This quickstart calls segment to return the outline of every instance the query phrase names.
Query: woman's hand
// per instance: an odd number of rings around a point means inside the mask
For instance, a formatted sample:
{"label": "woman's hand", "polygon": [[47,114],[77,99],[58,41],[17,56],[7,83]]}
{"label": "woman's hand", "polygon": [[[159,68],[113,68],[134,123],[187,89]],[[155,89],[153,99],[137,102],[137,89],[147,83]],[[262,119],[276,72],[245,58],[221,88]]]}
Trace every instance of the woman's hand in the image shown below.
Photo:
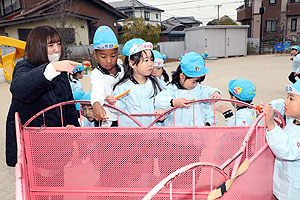
{"label": "woman's hand", "polygon": [[173,106],[176,107],[184,108],[185,107],[190,107],[190,105],[186,103],[189,103],[190,101],[184,98],[175,98],[177,99],[173,99]]}
{"label": "woman's hand", "polygon": [[58,61],[52,62],[52,64],[54,68],[57,72],[67,72],[71,74],[73,74],[73,71],[76,65],[83,65],[80,63],[68,60],[64,60],[62,61]]}

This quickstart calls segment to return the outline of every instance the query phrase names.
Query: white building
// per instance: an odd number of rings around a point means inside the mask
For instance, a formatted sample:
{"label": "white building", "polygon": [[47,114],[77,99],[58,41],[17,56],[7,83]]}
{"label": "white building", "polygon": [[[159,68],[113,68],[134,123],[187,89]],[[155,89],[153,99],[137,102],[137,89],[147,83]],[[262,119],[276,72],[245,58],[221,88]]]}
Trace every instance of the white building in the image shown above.
{"label": "white building", "polygon": [[161,25],[161,13],[165,11],[161,9],[160,9],[142,2],[137,0],[122,0],[124,1],[109,2],[112,6],[116,8],[120,11],[122,11],[127,15],[130,17],[133,17],[138,18],[142,17],[150,24],[155,26],[156,24]]}

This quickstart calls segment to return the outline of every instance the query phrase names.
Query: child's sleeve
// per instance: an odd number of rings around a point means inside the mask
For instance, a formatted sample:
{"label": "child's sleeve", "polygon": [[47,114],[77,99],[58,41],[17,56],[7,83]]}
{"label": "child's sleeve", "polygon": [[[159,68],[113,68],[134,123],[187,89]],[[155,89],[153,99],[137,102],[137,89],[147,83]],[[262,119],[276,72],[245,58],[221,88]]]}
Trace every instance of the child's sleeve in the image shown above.
{"label": "child's sleeve", "polygon": [[[128,94],[116,100],[116,107],[122,110],[125,110],[127,105],[126,106],[126,102],[128,95],[132,95],[133,92],[129,92]],[[128,90],[128,88],[124,87],[123,88],[124,84],[120,84],[122,85],[118,85],[113,92],[114,97],[115,96],[119,96],[118,95],[122,94]],[[115,109],[110,111],[116,113]]]}
{"label": "child's sleeve", "polygon": [[104,104],[104,101],[106,97],[105,93],[105,89],[104,84],[101,79],[101,75],[99,71],[100,70],[94,69],[91,75],[91,83],[92,87],[91,98],[91,104],[92,106],[95,102],[99,102],[101,106]]}
{"label": "child's sleeve", "polygon": [[[234,115],[224,120],[226,121],[225,124],[227,126],[248,126],[248,124],[247,119],[243,116],[239,115]],[[234,117],[236,116],[236,118]]]}
{"label": "child's sleeve", "polygon": [[300,136],[298,137],[293,138],[289,137],[287,133],[279,127],[277,126],[269,132],[268,130],[266,136],[267,142],[272,151],[276,156],[278,158],[286,160],[296,160],[300,159]]}
{"label": "child's sleeve", "polygon": [[294,61],[297,67],[296,73],[299,74],[300,74],[300,55],[298,54],[295,58],[294,56],[293,63]]}
{"label": "child's sleeve", "polygon": [[205,122],[207,122],[212,126],[216,125],[218,121],[217,117],[214,113],[213,109],[211,109],[211,107],[209,105],[205,104],[202,105],[205,106]]}
{"label": "child's sleeve", "polygon": [[155,101],[154,105],[156,110],[167,110],[172,108],[171,101],[175,98],[174,91],[172,91],[168,86],[166,89],[162,91],[158,94],[156,96],[154,101]]}
{"label": "child's sleeve", "polygon": [[222,95],[221,91],[217,88],[213,88],[209,86],[201,85],[201,97],[199,99],[211,98],[211,97],[214,92],[219,92],[220,94],[221,95]]}

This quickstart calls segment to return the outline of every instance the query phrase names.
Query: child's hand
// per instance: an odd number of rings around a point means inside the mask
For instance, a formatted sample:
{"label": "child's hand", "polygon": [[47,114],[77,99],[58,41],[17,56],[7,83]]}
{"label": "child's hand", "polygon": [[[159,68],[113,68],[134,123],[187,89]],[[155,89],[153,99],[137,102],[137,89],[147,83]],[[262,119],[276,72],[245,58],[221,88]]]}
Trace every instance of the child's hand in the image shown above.
{"label": "child's hand", "polygon": [[93,104],[93,110],[94,118],[98,121],[105,119],[107,119],[106,113],[105,109],[101,106],[99,102],[97,102]]}
{"label": "child's hand", "polygon": [[260,106],[262,110],[266,115],[265,118],[266,116],[266,125],[269,131],[270,131],[275,128],[274,115],[274,114],[273,110],[272,105],[270,105],[262,103]]}
{"label": "child's hand", "polygon": [[221,105],[217,107],[216,108],[215,110],[221,113],[223,113],[229,110],[230,110],[230,108],[224,105]]}
{"label": "child's hand", "polygon": [[107,95],[105,100],[110,104],[112,105],[116,105],[116,100],[114,95]]}
{"label": "child's hand", "polygon": [[[163,110],[158,110],[154,112],[159,116],[162,115],[167,111]],[[163,116],[158,119],[159,121],[163,121],[164,120],[166,116]]]}
{"label": "child's hand", "polygon": [[68,125],[67,124],[66,129],[69,130],[75,127],[74,125]]}
{"label": "child's hand", "polygon": [[78,65],[82,65],[82,64],[77,62],[66,60],[62,60],[64,61],[60,61],[52,62],[52,64],[54,68],[57,72],[67,72],[71,74],[73,74],[73,71],[77,64]]}
{"label": "child's hand", "polygon": [[211,99],[218,99],[222,98],[221,94],[218,92],[216,91],[212,94]]}
{"label": "child's hand", "polygon": [[185,107],[190,107],[190,105],[186,103],[188,103],[191,102],[184,98],[175,98],[177,99],[173,99],[173,106],[176,107],[184,108]]}

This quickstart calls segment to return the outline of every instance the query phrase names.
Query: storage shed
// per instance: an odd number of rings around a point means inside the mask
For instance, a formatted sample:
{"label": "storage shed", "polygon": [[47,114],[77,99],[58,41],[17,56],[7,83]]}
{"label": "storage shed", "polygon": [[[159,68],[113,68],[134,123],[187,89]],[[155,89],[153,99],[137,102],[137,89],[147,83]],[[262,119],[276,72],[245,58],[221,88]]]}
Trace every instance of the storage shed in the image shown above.
{"label": "storage shed", "polygon": [[208,25],[210,26],[194,27],[185,29],[185,41],[186,49],[188,52],[192,51],[196,52],[200,54],[206,51],[209,53],[209,57],[218,57],[241,56],[247,56],[247,33],[249,26],[247,25]]}

